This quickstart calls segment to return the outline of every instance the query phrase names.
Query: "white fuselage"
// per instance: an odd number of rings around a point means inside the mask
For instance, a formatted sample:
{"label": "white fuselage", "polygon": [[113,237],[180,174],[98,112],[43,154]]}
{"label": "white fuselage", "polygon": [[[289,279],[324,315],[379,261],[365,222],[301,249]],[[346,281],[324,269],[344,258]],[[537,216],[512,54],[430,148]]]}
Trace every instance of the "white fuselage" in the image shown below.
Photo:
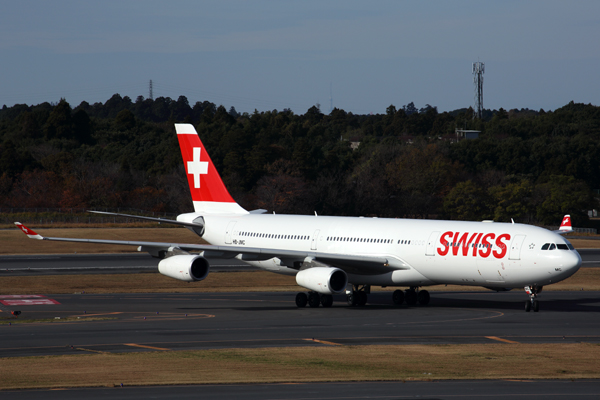
{"label": "white fuselage", "polygon": [[[581,265],[581,257],[562,236],[545,229],[528,225],[503,223],[345,217],[255,214],[234,216],[202,215],[206,225],[203,238],[213,245],[225,245],[278,250],[293,250],[345,255],[378,256],[387,258],[391,265],[403,265],[404,267],[384,274],[374,273],[348,274],[349,283],[357,285],[405,286],[423,286],[441,284],[452,284],[498,288],[508,288],[530,286],[543,286],[563,280],[575,273]],[[269,271],[295,275],[298,271],[277,257],[266,260],[247,262]],[[200,215],[194,213],[179,215],[178,220],[192,221]],[[542,250],[543,244],[560,244],[561,249]]]}

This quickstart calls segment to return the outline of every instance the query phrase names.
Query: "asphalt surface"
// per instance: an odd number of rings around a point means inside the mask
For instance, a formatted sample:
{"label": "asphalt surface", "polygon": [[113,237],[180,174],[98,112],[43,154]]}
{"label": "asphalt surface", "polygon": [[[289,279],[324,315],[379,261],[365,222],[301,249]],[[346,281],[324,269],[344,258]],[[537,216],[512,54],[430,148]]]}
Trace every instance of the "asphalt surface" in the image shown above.
{"label": "asphalt surface", "polygon": [[[522,309],[526,294],[516,291],[501,293],[487,292],[433,293],[430,305],[425,307],[392,306],[390,293],[382,292],[371,294],[368,306],[357,308],[347,307],[340,296],[331,308],[299,309],[294,305],[294,293],[151,294],[119,295],[48,295],[42,298],[59,304],[21,306],[23,314],[19,319],[46,320],[22,324],[0,321],[0,357],[81,354],[92,352],[134,352],[212,349],[233,347],[260,348],[279,346],[318,346],[386,344],[505,343],[600,343],[600,292],[545,292],[540,295],[542,304],[540,313],[527,313]],[[255,385],[210,385],[171,387],[131,387],[75,389],[57,391],[41,390],[0,392],[2,399],[97,399],[109,397],[115,399],[192,399],[242,398],[247,399],[447,399],[464,398],[509,399],[591,399],[600,397],[600,381],[517,381],[496,380],[492,381],[459,381],[289,384]],[[71,322],[64,321],[68,317],[81,319]]]}
{"label": "asphalt surface", "polygon": [[[40,298],[6,299],[2,301],[24,301],[25,305],[12,307],[23,311],[20,320],[50,320],[46,322],[8,324],[8,320],[0,321],[0,357],[9,357],[70,354],[88,351],[119,352],[190,350],[240,347],[254,348],[284,346],[370,345],[497,343],[506,342],[531,343],[572,343],[583,342],[600,343],[600,292],[545,292],[540,295],[540,313],[524,312],[524,304],[527,297],[523,291],[505,292],[433,292],[429,306],[393,307],[390,292],[377,292],[369,295],[369,304],[364,307],[347,307],[343,296],[337,296],[332,308],[297,308],[294,301],[295,293],[230,293],[97,295],[93,294],[49,295]],[[79,321],[67,322],[64,318],[75,318]]]}
{"label": "asphalt surface", "polygon": [[[56,275],[63,274],[75,274],[156,273],[159,260],[145,254],[91,254],[45,255],[22,255],[0,256],[0,276]],[[236,259],[209,259],[212,272],[229,271],[243,271],[256,270],[258,269]],[[600,267],[600,249],[583,249],[579,251],[583,261],[582,267]]]}
{"label": "asphalt surface", "polygon": [[600,381],[593,380],[573,381],[553,380],[551,381],[446,381],[424,382],[322,383],[254,385],[213,385],[191,386],[101,388],[63,390],[59,391],[36,390],[32,391],[14,391],[0,392],[3,399],[33,400],[50,398],[67,400],[84,399],[90,400],[103,399],[168,399],[179,400],[200,398],[204,400],[239,399],[251,400],[274,399],[302,400],[309,399],[321,400],[400,399],[442,400],[447,399],[533,400],[542,399],[596,399],[600,397]]}
{"label": "asphalt surface", "polygon": [[[333,308],[299,309],[294,304],[294,293],[221,293],[101,295],[44,295],[22,298],[29,304],[7,307],[24,312],[19,318],[39,321],[25,324],[0,319],[0,357],[75,354],[98,351],[109,352],[129,352],[191,350],[235,347],[316,346],[386,344],[449,344],[458,343],[600,343],[600,292],[542,292],[540,313],[524,313],[523,306],[527,296],[519,290],[508,292],[432,292],[431,304],[426,307],[393,307],[389,292],[373,292],[366,307],[352,308],[345,305],[344,296],[337,296]],[[268,399],[453,399],[457,398],[516,399],[542,399],[600,398],[600,381],[554,381],[466,381],[343,383],[253,385],[204,385],[200,386],[97,388],[52,391],[42,390],[1,392],[1,397],[8,399],[74,398],[157,399],[220,398]],[[157,260],[143,254],[100,255],[0,256],[0,276],[17,275],[156,272]],[[213,271],[248,270],[252,268],[236,260],[212,260]],[[585,267],[600,267],[600,250],[580,250]],[[65,317],[77,320],[66,322]]]}

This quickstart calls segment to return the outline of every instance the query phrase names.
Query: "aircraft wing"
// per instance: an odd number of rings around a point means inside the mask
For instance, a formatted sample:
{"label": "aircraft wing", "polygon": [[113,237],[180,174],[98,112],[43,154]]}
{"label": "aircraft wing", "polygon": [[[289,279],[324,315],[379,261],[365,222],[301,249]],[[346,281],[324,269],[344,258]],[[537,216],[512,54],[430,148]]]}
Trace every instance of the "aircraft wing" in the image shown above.
{"label": "aircraft wing", "polygon": [[381,256],[324,253],[316,251],[306,251],[256,248],[241,246],[221,246],[197,244],[187,244],[167,242],[128,241],[95,239],[44,237],[20,223],[15,221],[16,226],[20,229],[31,239],[56,241],[87,243],[137,246],[139,251],[144,251],[156,257],[172,248],[178,248],[187,252],[202,252],[204,257],[213,258],[238,258],[243,261],[263,261],[278,257],[282,262],[292,268],[306,261],[317,261],[337,267],[349,273],[365,275],[381,274],[401,269],[411,269],[409,265],[397,258]]}

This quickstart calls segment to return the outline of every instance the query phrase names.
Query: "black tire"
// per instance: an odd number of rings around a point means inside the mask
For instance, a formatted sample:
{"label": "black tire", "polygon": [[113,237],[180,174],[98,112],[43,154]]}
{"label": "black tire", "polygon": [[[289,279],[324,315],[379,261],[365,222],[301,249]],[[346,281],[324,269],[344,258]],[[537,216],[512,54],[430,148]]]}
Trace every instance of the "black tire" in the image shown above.
{"label": "black tire", "polygon": [[405,293],[405,301],[407,305],[412,306],[416,305],[417,301],[417,294],[415,290],[406,290]]}
{"label": "black tire", "polygon": [[534,312],[539,312],[539,301],[535,300],[534,299],[532,307]]}
{"label": "black tire", "polygon": [[417,299],[418,303],[423,306],[427,306],[429,304],[430,300],[430,295],[428,291],[426,290],[422,290],[418,292]]}
{"label": "black tire", "polygon": [[301,292],[296,295],[296,299],[295,299],[297,307],[302,308],[303,308],[307,305],[308,301],[307,295],[304,293]]}
{"label": "black tire", "polygon": [[319,294],[315,292],[311,292],[308,296],[308,305],[313,308],[315,308],[319,306],[321,302],[320,296]]}
{"label": "black tire", "polygon": [[401,290],[394,290],[392,298],[394,305],[402,305],[404,302],[404,292]]}
{"label": "black tire", "polygon": [[525,304],[525,310],[526,312],[530,312],[531,310],[531,301],[529,300],[527,300]]}
{"label": "black tire", "polygon": [[356,302],[358,306],[365,306],[368,300],[368,297],[366,292],[362,291],[358,291],[357,293],[356,291]]}
{"label": "black tire", "polygon": [[350,292],[352,293],[347,294],[347,299],[348,305],[352,307],[357,305],[357,292],[355,291]]}
{"label": "black tire", "polygon": [[333,296],[331,295],[322,295],[321,298],[321,305],[326,308],[331,307],[333,303]]}

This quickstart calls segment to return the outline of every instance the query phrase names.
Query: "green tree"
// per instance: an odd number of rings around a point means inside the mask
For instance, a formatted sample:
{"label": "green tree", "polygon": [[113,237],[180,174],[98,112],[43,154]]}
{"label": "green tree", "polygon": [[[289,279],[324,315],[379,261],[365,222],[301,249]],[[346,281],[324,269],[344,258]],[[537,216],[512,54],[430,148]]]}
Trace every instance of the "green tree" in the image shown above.
{"label": "green tree", "polygon": [[443,203],[443,207],[445,212],[451,219],[471,221],[489,219],[491,214],[490,209],[490,204],[491,200],[489,195],[482,187],[471,180],[467,180],[456,184],[445,197]]}

